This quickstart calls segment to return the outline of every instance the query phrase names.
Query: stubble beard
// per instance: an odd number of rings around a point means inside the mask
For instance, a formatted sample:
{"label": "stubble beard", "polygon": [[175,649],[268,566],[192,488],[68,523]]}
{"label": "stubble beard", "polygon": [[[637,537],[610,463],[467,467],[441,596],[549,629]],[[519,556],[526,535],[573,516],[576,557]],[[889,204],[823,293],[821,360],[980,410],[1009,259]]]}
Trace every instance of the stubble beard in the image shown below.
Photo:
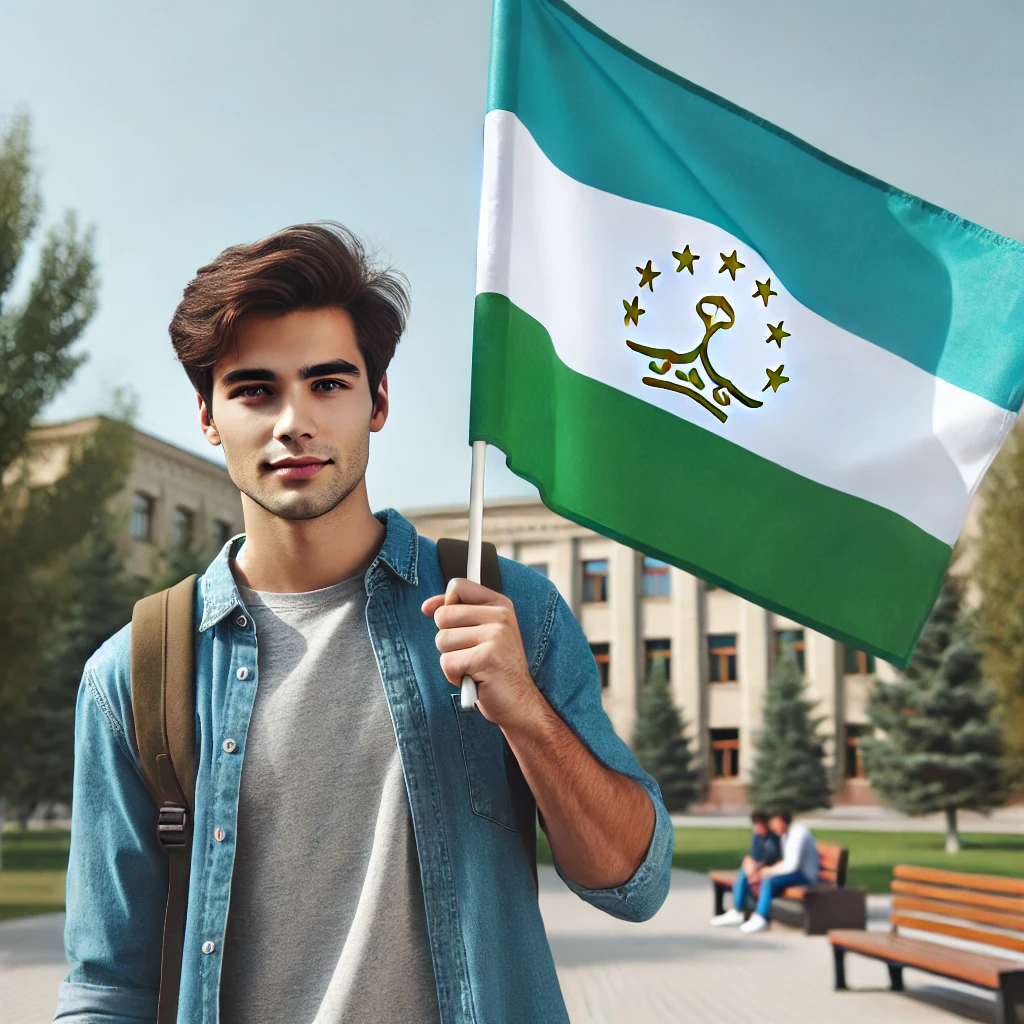
{"label": "stubble beard", "polygon": [[240,491],[271,515],[290,521],[313,520],[331,512],[345,501],[363,479],[367,468],[369,443],[367,436],[359,450],[351,450],[343,455],[334,449],[304,452],[315,457],[332,460],[332,464],[326,465],[315,477],[308,481],[283,484],[265,469],[265,463],[261,461],[257,466],[239,467],[225,448],[225,462],[230,477]]}

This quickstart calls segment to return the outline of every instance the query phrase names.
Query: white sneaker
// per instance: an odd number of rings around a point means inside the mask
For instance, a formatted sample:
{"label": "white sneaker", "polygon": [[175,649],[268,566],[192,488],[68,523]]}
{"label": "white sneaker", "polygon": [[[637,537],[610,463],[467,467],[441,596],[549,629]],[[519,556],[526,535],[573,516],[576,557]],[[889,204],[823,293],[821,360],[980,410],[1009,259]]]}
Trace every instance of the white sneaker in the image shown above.
{"label": "white sneaker", "polygon": [[764,930],[768,928],[768,922],[761,914],[754,913],[745,923],[740,926],[740,932],[744,934],[753,934]]}
{"label": "white sneaker", "polygon": [[710,925],[715,927],[734,926],[743,924],[744,920],[744,916],[742,912],[737,909],[733,908],[713,917],[710,921]]}

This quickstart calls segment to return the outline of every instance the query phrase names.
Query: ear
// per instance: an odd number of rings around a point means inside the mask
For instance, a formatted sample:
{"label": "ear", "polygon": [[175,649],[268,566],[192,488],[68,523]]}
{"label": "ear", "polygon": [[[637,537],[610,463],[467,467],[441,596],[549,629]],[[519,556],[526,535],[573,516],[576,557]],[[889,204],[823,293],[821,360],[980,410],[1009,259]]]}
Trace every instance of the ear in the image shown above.
{"label": "ear", "polygon": [[219,446],[222,442],[217,428],[213,420],[206,402],[197,392],[197,397],[201,427],[209,443],[214,446]]}
{"label": "ear", "polygon": [[370,432],[377,432],[382,429],[386,421],[389,409],[389,404],[387,374],[382,377],[377,391],[370,423]]}

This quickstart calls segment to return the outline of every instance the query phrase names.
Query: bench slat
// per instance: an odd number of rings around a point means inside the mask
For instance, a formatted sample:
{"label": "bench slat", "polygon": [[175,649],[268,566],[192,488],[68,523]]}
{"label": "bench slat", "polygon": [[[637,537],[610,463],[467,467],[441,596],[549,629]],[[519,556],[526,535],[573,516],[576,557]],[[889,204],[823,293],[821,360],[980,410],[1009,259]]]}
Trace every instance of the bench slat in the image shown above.
{"label": "bench slat", "polygon": [[1015,931],[1024,931],[1024,915],[1009,914],[976,908],[972,906],[962,906],[935,900],[898,896],[893,899],[893,910],[898,912],[923,913],[955,918]]}
{"label": "bench slat", "polygon": [[832,945],[864,955],[958,979],[989,989],[998,989],[1000,974],[1024,974],[1024,964],[1004,958],[947,948],[929,941],[888,934],[849,930],[833,930],[828,933]]}
{"label": "bench slat", "polygon": [[963,905],[968,905],[1012,912],[1024,913],[1024,899],[962,889],[954,889],[935,885],[931,885],[898,879],[893,879],[891,886],[891,892],[933,899]]}
{"label": "bench slat", "polygon": [[891,925],[898,928],[911,928],[915,930],[931,932],[956,938],[1024,953],[1024,940],[1014,936],[938,921],[916,916],[893,914],[890,918]]}
{"label": "bench slat", "polygon": [[894,878],[909,881],[951,886],[972,890],[1024,897],[1024,879],[950,871],[906,865],[896,865],[893,872]]}

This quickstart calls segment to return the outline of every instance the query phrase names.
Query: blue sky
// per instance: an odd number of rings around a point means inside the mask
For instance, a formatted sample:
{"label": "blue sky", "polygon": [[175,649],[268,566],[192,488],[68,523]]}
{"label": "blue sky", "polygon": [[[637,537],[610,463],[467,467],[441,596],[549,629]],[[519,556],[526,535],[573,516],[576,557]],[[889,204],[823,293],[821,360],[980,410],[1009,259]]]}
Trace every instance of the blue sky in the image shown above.
{"label": "blue sky", "polygon": [[[139,396],[139,427],[187,448],[212,455],[198,428],[193,394],[170,349],[165,329],[183,287],[198,267],[231,243],[252,240],[286,224],[318,218],[338,219],[363,234],[412,280],[414,314],[391,371],[392,417],[372,446],[369,482],[372,504],[407,508],[466,501],[468,493],[467,429],[474,263],[490,16],[488,0],[322,4],[311,0],[143,4],[104,0],[92,4],[0,1],[0,119],[22,106],[33,115],[48,224],[70,207],[96,228],[102,282],[101,309],[81,342],[90,360],[46,414],[54,420],[102,410],[114,386],[129,385]],[[1003,233],[1024,241],[1024,117],[1023,4],[1017,0],[860,0],[782,0],[774,4],[744,0],[578,0],[579,11],[642,53],[862,169]],[[533,493],[494,457],[488,465],[488,497]]]}

